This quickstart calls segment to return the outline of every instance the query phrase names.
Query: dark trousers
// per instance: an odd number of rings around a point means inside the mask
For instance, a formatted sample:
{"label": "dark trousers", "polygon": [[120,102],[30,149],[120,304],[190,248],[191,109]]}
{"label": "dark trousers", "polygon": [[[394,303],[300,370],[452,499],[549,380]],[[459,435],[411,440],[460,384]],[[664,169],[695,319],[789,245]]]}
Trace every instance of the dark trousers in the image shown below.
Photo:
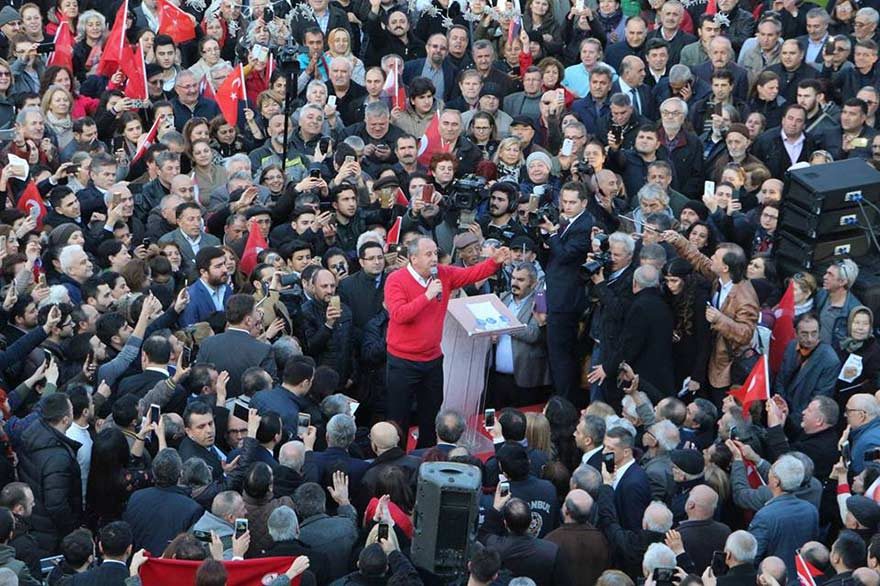
{"label": "dark trousers", "polygon": [[555,393],[570,400],[574,400],[580,390],[580,366],[577,359],[577,347],[578,315],[574,313],[547,313],[547,342],[549,367]]}
{"label": "dark trousers", "polygon": [[436,440],[435,419],[443,400],[443,357],[427,362],[419,362],[402,359],[388,354],[386,373],[387,403],[386,413],[388,418],[398,424],[402,431],[402,448],[406,447],[414,398],[417,404],[417,424],[419,429],[418,448],[435,446]]}
{"label": "dark trousers", "polygon": [[513,375],[491,370],[489,377],[487,405],[499,409],[506,407],[521,407],[533,405],[546,401],[546,387],[523,388],[517,385]]}

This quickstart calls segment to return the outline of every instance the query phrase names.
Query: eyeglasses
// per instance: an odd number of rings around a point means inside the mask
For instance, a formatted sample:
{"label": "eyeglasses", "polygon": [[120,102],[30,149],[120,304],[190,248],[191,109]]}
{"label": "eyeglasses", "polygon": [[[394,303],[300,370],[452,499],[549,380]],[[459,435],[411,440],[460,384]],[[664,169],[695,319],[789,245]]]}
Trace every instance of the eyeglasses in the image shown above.
{"label": "eyeglasses", "polygon": [[862,409],[858,409],[846,408],[843,412],[847,415],[854,412],[859,412],[866,413],[866,411]]}
{"label": "eyeglasses", "polygon": [[683,112],[679,111],[660,110],[661,116],[675,117],[683,115]]}
{"label": "eyeglasses", "polygon": [[12,76],[11,72],[7,71],[0,71],[0,77],[7,77],[11,78]]}

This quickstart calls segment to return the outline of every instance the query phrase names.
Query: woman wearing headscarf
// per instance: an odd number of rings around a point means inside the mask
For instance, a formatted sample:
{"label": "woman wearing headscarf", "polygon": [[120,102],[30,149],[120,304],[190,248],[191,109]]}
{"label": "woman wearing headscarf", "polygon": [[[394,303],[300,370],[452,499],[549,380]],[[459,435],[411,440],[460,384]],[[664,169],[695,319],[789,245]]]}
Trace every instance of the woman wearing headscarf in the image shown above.
{"label": "woman wearing headscarf", "polygon": [[837,352],[842,367],[837,381],[834,395],[840,405],[845,405],[850,396],[857,393],[874,393],[880,386],[880,347],[874,335],[873,313],[868,307],[861,305],[853,308],[850,312],[847,323],[847,337],[843,339]]}

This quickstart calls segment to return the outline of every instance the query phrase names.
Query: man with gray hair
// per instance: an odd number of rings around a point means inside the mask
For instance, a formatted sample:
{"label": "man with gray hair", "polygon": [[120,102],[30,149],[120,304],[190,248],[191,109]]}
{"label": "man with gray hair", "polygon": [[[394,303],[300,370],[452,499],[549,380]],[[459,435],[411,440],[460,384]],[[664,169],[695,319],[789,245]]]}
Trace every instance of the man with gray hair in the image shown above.
{"label": "man with gray hair", "polygon": [[648,476],[651,488],[651,498],[660,502],[670,503],[676,491],[675,482],[672,473],[672,462],[669,455],[678,445],[680,441],[679,429],[670,421],[664,419],[650,425],[642,436],[642,443],[646,450],[640,462]]}
{"label": "man with gray hair", "polygon": [[[758,546],[756,539],[752,534],[744,530],[739,530],[730,534],[726,541],[724,548],[725,558],[725,564],[728,569],[721,584],[736,584],[755,583],[757,576],[757,571],[755,564]],[[715,577],[711,565],[704,570],[703,579]]]}
{"label": "man with gray hair", "polygon": [[573,489],[568,493],[561,509],[563,524],[546,535],[546,540],[557,544],[566,555],[567,559],[572,561],[577,560],[579,571],[574,574],[573,586],[592,586],[604,570],[611,566],[610,550],[607,542],[601,531],[594,527],[590,522],[592,508],[594,507],[594,500],[585,490]]}
{"label": "man with gray hair", "polygon": [[194,117],[201,117],[210,120],[221,113],[215,101],[206,99],[199,93],[199,81],[191,71],[183,70],[177,73],[174,88],[177,95],[171,101],[173,109],[175,126],[178,131],[182,131],[186,122]]}
{"label": "man with gray hair", "polygon": [[850,467],[853,473],[858,474],[864,469],[865,461],[865,453],[872,448],[880,447],[880,405],[873,395],[866,393],[858,393],[849,398],[844,411],[847,424],[850,430],[849,440],[852,446],[851,450],[852,456]]}
{"label": "man with gray hair", "polygon": [[851,292],[859,274],[859,267],[852,259],[843,259],[832,264],[827,268],[823,276],[821,289],[817,292],[814,305],[814,311],[819,318],[820,324],[820,340],[837,348],[842,340],[848,336],[848,320],[853,309],[863,303]]}
{"label": "man with gray hair", "polygon": [[[342,470],[348,477],[348,482],[351,493],[358,496],[362,491],[361,486],[363,477],[369,466],[368,462],[349,456],[348,449],[356,436],[356,426],[354,418],[347,414],[337,414],[330,418],[326,426],[326,438],[327,448],[322,451],[314,451],[313,445],[305,444],[308,449],[305,456],[305,462],[307,466],[315,466],[316,478],[327,478],[333,470]],[[314,439],[306,438],[306,442],[314,443]]]}
{"label": "man with gray hair", "polygon": [[662,543],[652,543],[648,548],[644,555],[642,565],[642,575],[646,580],[653,575],[654,570],[660,568],[673,570],[677,567],[676,556],[674,552],[666,545]]}
{"label": "man with gray hair", "polygon": [[67,290],[72,303],[78,305],[83,303],[82,287],[93,274],[93,266],[82,246],[76,244],[65,246],[61,251],[58,258],[62,274],[58,282]]}
{"label": "man with gray hair", "polygon": [[299,538],[304,544],[315,550],[324,552],[330,561],[330,581],[335,580],[345,575],[348,569],[353,547],[358,538],[358,513],[350,503],[347,479],[342,471],[333,474],[333,487],[330,494],[338,506],[337,515],[327,516],[325,488],[316,483],[308,482],[299,487],[294,494],[294,501],[298,518],[302,519]]}
{"label": "man with gray hair", "polygon": [[437,442],[436,446],[429,447],[413,450],[409,455],[420,458],[423,458],[426,452],[435,448],[445,454],[449,454],[457,445],[466,428],[466,423],[462,415],[458,412],[452,409],[444,409],[439,411],[435,419],[435,429],[437,436]]}
{"label": "man with gray hair", "polygon": [[[278,466],[274,468],[273,492],[275,497],[288,496],[292,497],[296,489],[305,482],[306,456],[306,448],[302,441],[294,440],[283,444],[279,451]],[[310,465],[309,470],[314,469],[314,465]]]}
{"label": "man with gray hair", "polygon": [[246,518],[248,512],[241,494],[233,490],[227,490],[219,493],[214,497],[210,511],[205,511],[201,518],[192,526],[192,531],[203,531],[209,533],[214,532],[223,544],[223,560],[231,560],[233,556],[233,539],[235,532],[235,520],[239,518]]}
{"label": "man with gray hair", "polygon": [[794,568],[794,553],[806,542],[816,539],[818,535],[818,511],[814,505],[795,496],[793,492],[800,487],[804,479],[805,471],[803,463],[793,455],[782,455],[771,467],[767,484],[773,496],[755,515],[747,530],[757,539],[757,559],[772,555],[781,558],[788,568]]}
{"label": "man with gray hair", "polygon": [[259,557],[266,557],[307,556],[309,560],[309,567],[307,571],[313,573],[317,584],[330,584],[330,562],[326,553],[313,549],[299,540],[300,532],[300,526],[296,512],[288,506],[280,506],[270,513],[267,523],[267,530],[273,542],[271,546],[260,552]]}
{"label": "man with gray hair", "polygon": [[[627,313],[621,336],[621,359],[632,368],[635,374],[647,381],[665,396],[672,394],[675,390],[674,375],[668,365],[673,363],[672,346],[669,342],[672,338],[674,320],[671,310],[665,301],[659,288],[660,272],[652,265],[643,265],[634,271],[632,289],[634,296],[633,301]],[[616,368],[611,372],[617,372]]]}

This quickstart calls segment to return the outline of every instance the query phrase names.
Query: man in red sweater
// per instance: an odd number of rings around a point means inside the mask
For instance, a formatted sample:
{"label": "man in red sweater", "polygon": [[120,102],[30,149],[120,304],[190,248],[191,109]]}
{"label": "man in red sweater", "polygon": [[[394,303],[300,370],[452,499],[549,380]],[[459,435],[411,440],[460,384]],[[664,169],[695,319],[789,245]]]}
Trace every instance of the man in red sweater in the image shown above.
{"label": "man in red sweater", "polygon": [[387,337],[387,416],[400,425],[405,448],[414,394],[418,404],[419,447],[430,447],[436,443],[434,421],[443,400],[443,358],[441,348],[441,340],[447,305],[453,291],[487,278],[501,268],[510,258],[510,250],[506,247],[495,250],[492,257],[477,265],[467,268],[439,265],[437,244],[429,238],[419,237],[408,245],[409,264],[388,277],[384,292],[389,318]]}

